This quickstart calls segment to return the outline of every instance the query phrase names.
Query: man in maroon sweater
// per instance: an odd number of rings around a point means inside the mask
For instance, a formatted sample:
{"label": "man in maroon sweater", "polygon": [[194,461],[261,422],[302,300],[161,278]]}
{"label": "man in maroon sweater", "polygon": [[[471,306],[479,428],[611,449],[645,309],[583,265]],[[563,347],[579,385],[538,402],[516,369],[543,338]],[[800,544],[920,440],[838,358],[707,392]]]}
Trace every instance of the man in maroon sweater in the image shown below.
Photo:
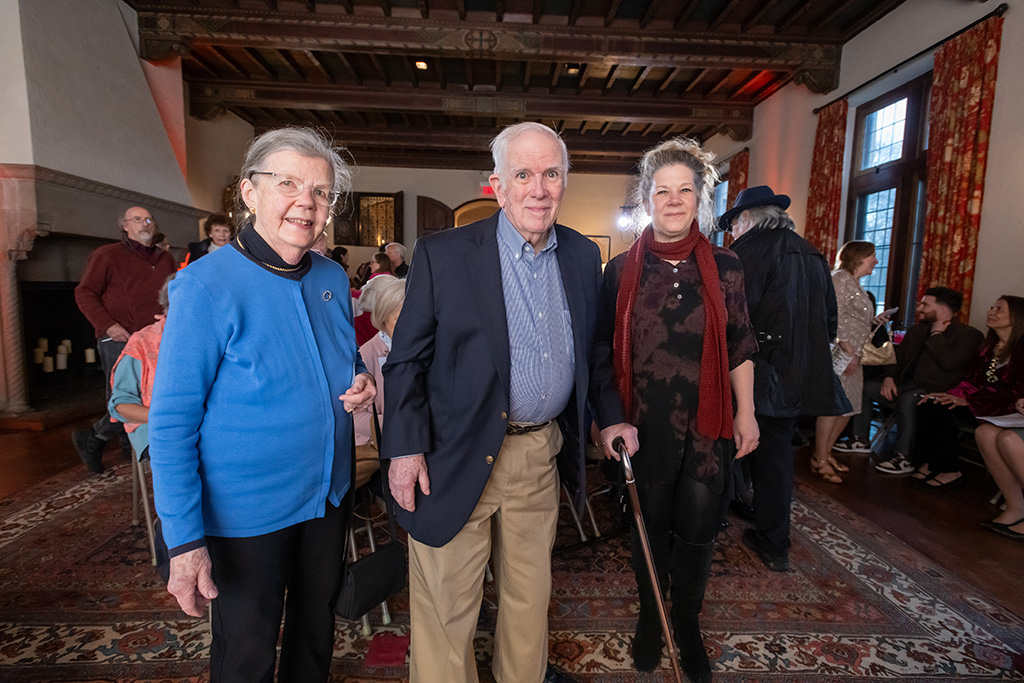
{"label": "man in maroon sweater", "polygon": [[[100,360],[106,377],[106,396],[109,401],[111,391],[110,372],[131,334],[155,321],[153,316],[164,313],[158,301],[158,293],[165,282],[175,271],[175,263],[170,254],[152,244],[156,226],[148,210],[141,207],[131,207],[120,216],[121,242],[100,247],[90,257],[81,280],[75,291],[77,305],[95,329]],[[98,474],[103,472],[102,453],[111,437],[123,437],[124,431],[120,422],[112,422],[107,412],[88,430],[75,430],[72,435],[74,446],[89,469]]]}

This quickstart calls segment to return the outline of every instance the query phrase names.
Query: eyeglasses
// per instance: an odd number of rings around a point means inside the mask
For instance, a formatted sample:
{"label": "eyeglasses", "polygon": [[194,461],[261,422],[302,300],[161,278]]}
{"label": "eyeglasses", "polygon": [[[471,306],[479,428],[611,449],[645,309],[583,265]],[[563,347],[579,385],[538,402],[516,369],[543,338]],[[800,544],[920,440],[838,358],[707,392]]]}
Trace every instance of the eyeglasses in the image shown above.
{"label": "eyeglasses", "polygon": [[141,217],[139,216],[133,216],[135,217],[126,218],[124,222],[127,222],[145,225],[150,225],[154,222],[152,218]]}
{"label": "eyeglasses", "polygon": [[274,177],[274,186],[277,192],[285,197],[297,197],[310,190],[315,202],[322,206],[330,206],[334,204],[338,197],[337,193],[324,186],[308,186],[300,182],[293,176],[271,172],[252,171],[249,175],[268,175]]}

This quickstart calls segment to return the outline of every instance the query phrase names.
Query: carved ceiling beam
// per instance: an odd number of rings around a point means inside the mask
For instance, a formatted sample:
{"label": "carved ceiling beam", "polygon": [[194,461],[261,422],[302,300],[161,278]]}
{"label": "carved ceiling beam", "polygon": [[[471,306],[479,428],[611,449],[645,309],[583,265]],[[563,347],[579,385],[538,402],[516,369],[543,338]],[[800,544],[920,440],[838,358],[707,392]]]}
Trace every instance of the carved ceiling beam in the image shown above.
{"label": "carved ceiling beam", "polygon": [[[364,128],[333,126],[327,131],[340,144],[348,148],[362,148],[381,147],[421,151],[488,152],[490,142],[498,132],[497,128],[490,130],[467,130],[460,132],[436,129],[411,130],[398,130],[394,128]],[[633,155],[635,161],[644,150],[653,144],[650,138],[644,139],[641,132],[630,132],[614,138],[591,133],[583,134],[574,129],[563,129],[562,134],[572,160],[577,154],[595,157],[627,157]],[[254,125],[256,135],[276,127],[270,120]]]}
{"label": "carved ceiling beam", "polygon": [[591,63],[598,54],[601,62],[630,66],[773,69],[778,70],[839,68],[841,46],[831,41],[744,35],[728,36],[617,28],[533,25],[457,24],[426,20],[415,26],[378,18],[340,16],[328,18],[237,17],[197,13],[139,13],[142,58],[156,61],[187,52],[195,44],[309,50],[443,57],[465,56],[467,51],[474,57],[502,60],[528,60]]}
{"label": "carved ceiling beam", "polygon": [[192,81],[189,86],[191,104],[206,107],[210,105],[351,111],[406,112],[433,112],[450,115],[483,116],[504,116],[517,119],[571,117],[626,122],[638,121],[671,123],[685,120],[691,123],[752,123],[754,105],[708,101],[699,97],[681,100],[661,97],[624,97],[547,94],[495,95],[455,91],[442,92],[399,87],[375,88],[320,84],[269,83],[258,81]]}

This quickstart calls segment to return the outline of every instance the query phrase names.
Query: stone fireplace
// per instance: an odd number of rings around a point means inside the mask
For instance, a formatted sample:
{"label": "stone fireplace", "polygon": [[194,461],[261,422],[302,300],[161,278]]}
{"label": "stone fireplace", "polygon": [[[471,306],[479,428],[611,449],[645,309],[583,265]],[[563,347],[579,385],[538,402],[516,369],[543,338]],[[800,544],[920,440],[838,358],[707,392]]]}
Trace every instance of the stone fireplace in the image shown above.
{"label": "stone fireplace", "polygon": [[44,330],[54,346],[66,338],[73,338],[71,357],[78,363],[86,348],[94,345],[87,322],[67,301],[83,272],[87,258],[96,247],[120,238],[117,218],[124,209],[136,205],[147,207],[173,246],[182,247],[198,237],[198,222],[207,213],[189,206],[34,165],[0,164],[0,249],[2,268],[0,275],[0,413],[19,414],[32,410],[30,385],[38,376],[32,364],[37,332]]}

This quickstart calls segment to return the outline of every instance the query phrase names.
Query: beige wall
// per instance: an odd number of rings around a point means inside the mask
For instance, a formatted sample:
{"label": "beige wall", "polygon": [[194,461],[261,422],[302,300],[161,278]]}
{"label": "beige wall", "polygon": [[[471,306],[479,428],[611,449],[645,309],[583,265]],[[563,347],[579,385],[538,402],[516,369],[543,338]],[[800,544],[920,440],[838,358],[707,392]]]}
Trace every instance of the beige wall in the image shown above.
{"label": "beige wall", "polygon": [[[789,85],[755,108],[754,133],[750,141],[742,144],[719,136],[707,145],[724,158],[746,145],[751,151],[748,185],[770,184],[776,191],[791,195],[793,202],[790,211],[802,233],[806,210],[810,168],[817,120],[813,110],[987,14],[994,8],[992,3],[983,5],[952,0],[909,0],[844,46],[840,84],[835,92],[816,96],[801,86]],[[1024,203],[1021,199],[1024,185],[1024,127],[1020,123],[1020,112],[1024,110],[1024,80],[1013,72],[1016,65],[1024,64],[1024,12],[1013,6],[1005,17],[982,214],[971,323],[984,329],[984,313],[990,303],[1002,293],[1024,295],[1024,270],[1020,265],[1024,252]],[[915,62],[850,98],[851,121],[856,106],[930,69],[930,57]],[[846,162],[848,166],[850,147],[848,143]]]}
{"label": "beige wall", "polygon": [[185,122],[188,188],[195,207],[211,212],[221,212],[223,189],[234,181],[241,167],[246,148],[253,136],[253,127],[233,114],[227,114],[210,121],[202,121],[187,115]]}
{"label": "beige wall", "polygon": [[0,163],[33,164],[27,82],[25,72],[19,2],[5,0],[0,3],[0,63],[3,67],[0,71]]}
{"label": "beige wall", "polygon": [[183,204],[191,203],[188,191],[138,58],[130,26],[136,21],[134,13],[124,9],[119,0],[20,0],[19,5],[31,127],[32,161],[38,165]]}
{"label": "beige wall", "polygon": [[[411,251],[415,241],[417,195],[423,195],[440,201],[452,208],[481,196],[480,183],[486,181],[490,174],[486,171],[463,171],[373,167],[360,167],[354,181],[354,192],[404,192],[404,242]],[[628,248],[630,242],[623,242],[615,223],[624,202],[628,176],[570,173],[566,192],[558,220],[584,234],[610,236],[612,256]]]}

